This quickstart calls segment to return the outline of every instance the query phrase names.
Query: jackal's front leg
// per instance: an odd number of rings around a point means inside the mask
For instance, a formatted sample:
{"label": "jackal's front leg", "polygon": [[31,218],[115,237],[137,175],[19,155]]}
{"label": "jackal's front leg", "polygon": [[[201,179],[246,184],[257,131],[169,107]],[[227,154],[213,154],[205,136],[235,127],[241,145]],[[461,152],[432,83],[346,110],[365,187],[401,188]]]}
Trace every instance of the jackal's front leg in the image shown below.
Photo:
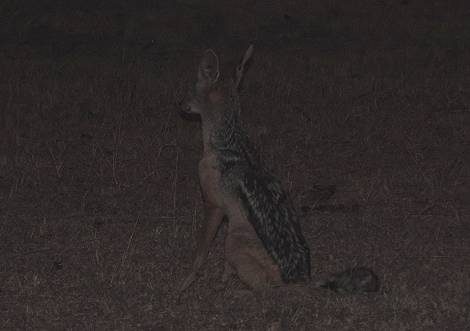
{"label": "jackal's front leg", "polygon": [[195,280],[197,273],[206,260],[209,250],[211,244],[215,236],[223,218],[223,211],[218,207],[211,205],[206,204],[205,209],[205,219],[204,224],[201,230],[197,244],[196,252],[191,272],[186,278],[181,285],[179,290],[183,291]]}

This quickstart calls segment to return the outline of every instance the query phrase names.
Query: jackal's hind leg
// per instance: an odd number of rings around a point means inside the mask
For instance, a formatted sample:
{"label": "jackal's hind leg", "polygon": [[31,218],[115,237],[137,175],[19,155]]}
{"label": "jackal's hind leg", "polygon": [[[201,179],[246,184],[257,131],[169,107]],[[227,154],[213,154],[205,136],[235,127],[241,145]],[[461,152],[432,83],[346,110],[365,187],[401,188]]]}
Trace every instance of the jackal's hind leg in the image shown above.
{"label": "jackal's hind leg", "polygon": [[224,272],[224,277],[229,277],[229,271],[235,272],[244,284],[253,290],[262,290],[274,286],[279,286],[281,283],[280,272],[278,268],[261,245],[261,243],[255,245],[241,235],[230,235],[226,240],[226,249],[225,253],[226,263],[226,268]]}
{"label": "jackal's hind leg", "polygon": [[269,280],[265,270],[258,262],[256,259],[248,255],[243,254],[232,258],[238,275],[241,281],[247,286],[253,290],[261,290],[265,289],[269,287]]}
{"label": "jackal's hind leg", "polygon": [[223,212],[220,208],[206,205],[205,212],[206,213],[203,227],[201,230],[198,241],[193,265],[190,273],[185,279],[180,286],[179,291],[183,291],[195,280],[197,273],[204,263],[207,257],[209,250],[211,244],[215,236],[223,218]]}

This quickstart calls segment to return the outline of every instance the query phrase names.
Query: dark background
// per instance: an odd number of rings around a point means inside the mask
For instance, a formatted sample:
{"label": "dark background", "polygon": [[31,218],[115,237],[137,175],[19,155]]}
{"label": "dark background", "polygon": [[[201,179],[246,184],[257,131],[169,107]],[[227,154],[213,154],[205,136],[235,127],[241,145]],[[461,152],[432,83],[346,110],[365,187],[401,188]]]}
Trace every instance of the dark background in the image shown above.
{"label": "dark background", "polygon": [[[470,4],[466,1],[252,1],[3,1],[0,5],[0,311],[0,329],[59,330],[357,330],[464,330],[470,323],[469,175],[470,31]],[[282,181],[299,211],[304,210],[302,225],[312,253],[312,283],[276,289],[256,297],[235,278],[222,285],[224,228],[220,231],[201,277],[178,298],[175,288],[189,271],[197,230],[203,215],[196,168],[201,152],[199,123],[181,120],[176,105],[195,81],[198,61],[205,48],[212,47],[219,55],[227,75],[251,42],[256,50],[241,95],[243,123],[266,163]],[[333,272],[357,265],[367,265],[378,273],[382,286],[378,293],[366,295],[341,295],[315,288],[315,282]],[[327,200],[321,192],[334,186],[336,193]]]}

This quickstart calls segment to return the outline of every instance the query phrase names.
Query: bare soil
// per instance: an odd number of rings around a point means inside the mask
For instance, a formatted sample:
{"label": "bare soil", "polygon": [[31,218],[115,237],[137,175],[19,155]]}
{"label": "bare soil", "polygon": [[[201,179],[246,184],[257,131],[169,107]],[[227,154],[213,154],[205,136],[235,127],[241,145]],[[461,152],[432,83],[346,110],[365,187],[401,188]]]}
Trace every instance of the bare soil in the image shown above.
{"label": "bare soil", "polygon": [[[466,1],[248,1],[134,1],[130,2],[6,0],[0,6],[0,316],[0,330],[464,330],[470,327],[470,108],[470,4]],[[178,296],[176,288],[190,269],[197,231],[203,217],[197,175],[201,146],[199,123],[182,120],[176,106],[196,78],[196,67],[203,50],[211,46],[229,69],[237,62],[250,42],[255,44],[255,56],[245,79],[241,98],[243,123],[266,163],[283,182],[299,211],[303,211],[302,226],[312,254],[312,282],[255,294],[245,288],[236,277],[222,284],[224,228],[220,230],[202,274],[187,291]],[[342,295],[315,287],[315,282],[345,268],[365,265],[380,276],[381,290],[365,295]]]}

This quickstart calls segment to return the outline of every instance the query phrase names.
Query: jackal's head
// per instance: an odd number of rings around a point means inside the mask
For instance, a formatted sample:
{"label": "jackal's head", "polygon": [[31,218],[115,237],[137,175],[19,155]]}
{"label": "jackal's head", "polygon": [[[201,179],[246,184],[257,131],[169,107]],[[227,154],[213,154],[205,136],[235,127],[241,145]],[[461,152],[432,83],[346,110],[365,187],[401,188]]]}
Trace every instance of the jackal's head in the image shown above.
{"label": "jackal's head", "polygon": [[227,115],[226,111],[238,111],[238,100],[236,100],[237,105],[230,104],[231,100],[238,97],[238,90],[243,77],[246,65],[253,53],[253,45],[250,45],[244,55],[242,60],[235,70],[235,74],[231,77],[224,77],[220,72],[219,59],[213,50],[209,49],[205,51],[198,67],[197,82],[185,101],[182,104],[182,112],[185,114],[196,114],[200,115],[203,122],[218,123],[222,117]]}

